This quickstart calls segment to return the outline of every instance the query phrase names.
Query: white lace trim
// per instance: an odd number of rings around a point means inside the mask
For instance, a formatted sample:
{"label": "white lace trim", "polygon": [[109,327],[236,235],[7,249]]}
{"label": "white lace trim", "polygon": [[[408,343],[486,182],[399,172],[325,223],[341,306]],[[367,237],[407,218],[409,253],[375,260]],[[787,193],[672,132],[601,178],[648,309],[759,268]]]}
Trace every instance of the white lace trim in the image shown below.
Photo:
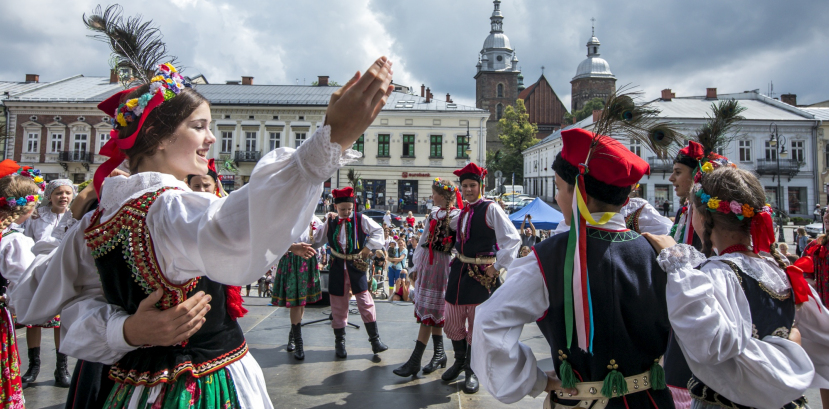
{"label": "white lace trim", "polygon": [[657,261],[661,268],[669,274],[683,267],[691,268],[695,268],[705,261],[706,257],[700,252],[690,245],[680,243],[662,250],[657,257]]}
{"label": "white lace trim", "polygon": [[781,270],[774,260],[767,257],[758,258],[754,258],[738,253],[731,253],[721,256],[714,256],[709,259],[711,261],[726,260],[734,263],[748,276],[761,283],[767,288],[777,294],[782,296],[786,295],[791,287],[785,272]]}
{"label": "white lace trim", "polygon": [[326,125],[317,129],[315,133],[298,148],[296,155],[298,165],[305,174],[319,180],[327,180],[337,169],[354,161],[362,157],[362,153],[349,148],[344,151],[339,143],[331,142],[331,129],[330,125]]}
{"label": "white lace trim", "polygon": [[190,189],[184,182],[177,179],[172,175],[156,172],[142,172],[128,177],[120,176],[106,178],[102,190],[99,206],[103,209],[102,221],[106,220],[114,214],[127,201],[138,197],[146,193],[156,191],[164,187],[174,187],[190,191]]}

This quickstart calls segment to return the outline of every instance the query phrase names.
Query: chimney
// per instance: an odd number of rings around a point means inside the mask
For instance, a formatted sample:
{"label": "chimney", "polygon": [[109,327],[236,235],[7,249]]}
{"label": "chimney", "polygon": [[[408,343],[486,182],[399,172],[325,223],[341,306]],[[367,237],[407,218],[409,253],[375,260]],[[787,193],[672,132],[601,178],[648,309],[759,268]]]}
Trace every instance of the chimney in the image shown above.
{"label": "chimney", "polygon": [[603,110],[593,110],[592,114],[594,123],[598,121],[602,114]]}
{"label": "chimney", "polygon": [[793,106],[797,106],[796,95],[797,94],[784,94],[780,95],[780,100],[783,102]]}
{"label": "chimney", "polygon": [[39,83],[39,75],[37,74],[26,74],[25,78],[25,82],[30,83]]}
{"label": "chimney", "polygon": [[427,88],[426,91],[426,103],[430,103],[431,101],[431,93],[429,88]]}
{"label": "chimney", "polygon": [[421,91],[420,95],[421,97],[425,97],[425,86],[423,83],[421,86]]}
{"label": "chimney", "polygon": [[448,103],[452,103],[451,98],[449,93],[447,93],[446,96],[446,102]]}
{"label": "chimney", "polygon": [[707,88],[706,91],[706,99],[717,99],[717,88]]}
{"label": "chimney", "polygon": [[671,92],[671,96],[672,98],[676,98],[676,94],[675,92]]}
{"label": "chimney", "polygon": [[671,89],[664,89],[663,91],[662,89],[662,94],[661,99],[665,101],[671,101],[674,95],[671,91]]}
{"label": "chimney", "polygon": [[118,83],[119,81],[119,76],[117,70],[113,69],[112,68],[110,72],[110,76],[109,83],[111,84]]}
{"label": "chimney", "polygon": [[250,76],[242,76],[242,85],[253,85],[253,81],[254,77]]}
{"label": "chimney", "polygon": [[318,76],[318,86],[329,86],[329,76]]}

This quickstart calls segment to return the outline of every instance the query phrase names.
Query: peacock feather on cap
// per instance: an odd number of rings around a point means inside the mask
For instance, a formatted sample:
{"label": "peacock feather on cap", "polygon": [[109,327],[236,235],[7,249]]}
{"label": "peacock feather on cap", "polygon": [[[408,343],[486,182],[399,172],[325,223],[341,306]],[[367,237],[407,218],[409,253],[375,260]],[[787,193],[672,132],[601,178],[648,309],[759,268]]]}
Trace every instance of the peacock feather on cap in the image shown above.
{"label": "peacock feather on cap", "polygon": [[704,153],[703,157],[708,157],[712,152],[716,152],[719,148],[724,148],[735,138],[740,134],[739,128],[736,128],[736,124],[745,118],[740,114],[747,109],[739,104],[738,100],[730,99],[711,104],[712,114],[708,114],[708,120],[696,132],[691,139],[699,143],[703,147]]}

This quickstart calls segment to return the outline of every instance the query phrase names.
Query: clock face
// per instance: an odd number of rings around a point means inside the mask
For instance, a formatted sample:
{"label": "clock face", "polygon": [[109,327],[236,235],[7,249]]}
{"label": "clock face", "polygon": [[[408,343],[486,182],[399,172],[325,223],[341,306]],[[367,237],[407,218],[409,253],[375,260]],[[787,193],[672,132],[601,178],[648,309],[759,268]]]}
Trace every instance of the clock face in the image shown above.
{"label": "clock face", "polygon": [[498,60],[496,61],[500,61],[499,62],[503,60],[503,57],[499,55],[496,59]]}

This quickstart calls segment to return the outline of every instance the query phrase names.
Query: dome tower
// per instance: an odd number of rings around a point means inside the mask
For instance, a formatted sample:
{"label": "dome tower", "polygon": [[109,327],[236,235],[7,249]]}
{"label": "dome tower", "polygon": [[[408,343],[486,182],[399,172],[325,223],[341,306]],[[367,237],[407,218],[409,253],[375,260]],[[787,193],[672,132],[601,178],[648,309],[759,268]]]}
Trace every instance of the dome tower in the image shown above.
{"label": "dome tower", "polygon": [[571,112],[583,108],[584,104],[594,98],[606,98],[615,91],[616,78],[611,71],[608,62],[600,57],[600,48],[601,44],[599,40],[595,35],[595,26],[591,37],[587,44],[587,58],[579,64],[576,74],[571,81],[572,89],[571,108]]}

